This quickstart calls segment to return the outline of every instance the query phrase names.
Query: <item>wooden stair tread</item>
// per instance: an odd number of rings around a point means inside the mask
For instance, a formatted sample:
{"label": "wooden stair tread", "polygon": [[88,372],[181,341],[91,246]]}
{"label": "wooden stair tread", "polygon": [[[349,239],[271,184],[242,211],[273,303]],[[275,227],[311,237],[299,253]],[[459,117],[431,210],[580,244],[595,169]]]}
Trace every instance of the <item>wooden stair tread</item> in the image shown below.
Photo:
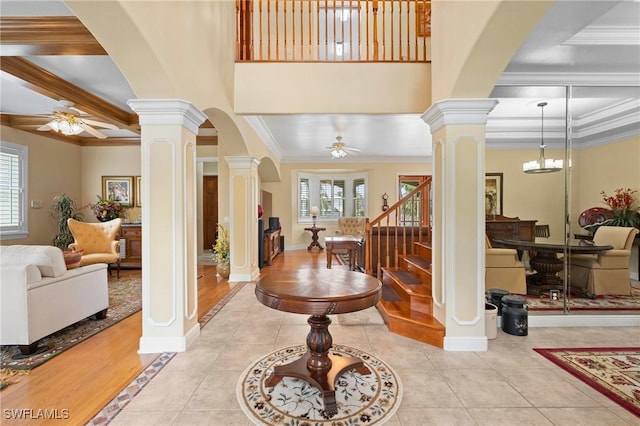
{"label": "wooden stair tread", "polygon": [[431,267],[431,265],[429,261],[417,255],[408,255],[404,257],[406,258],[405,259],[414,265],[417,266],[426,271],[430,271]]}
{"label": "wooden stair tread", "polygon": [[[424,297],[431,297],[431,290],[430,286],[426,284],[409,272],[403,269],[397,268],[383,268],[385,278],[383,279],[383,283],[388,280],[392,280],[400,286],[407,294]],[[391,282],[387,284],[391,286]]]}
{"label": "wooden stair tread", "polygon": [[397,302],[381,301],[379,303],[383,305],[385,312],[391,316],[402,318],[409,321],[426,325],[431,327],[440,328],[444,327],[433,316],[420,312],[408,309],[407,306]]}

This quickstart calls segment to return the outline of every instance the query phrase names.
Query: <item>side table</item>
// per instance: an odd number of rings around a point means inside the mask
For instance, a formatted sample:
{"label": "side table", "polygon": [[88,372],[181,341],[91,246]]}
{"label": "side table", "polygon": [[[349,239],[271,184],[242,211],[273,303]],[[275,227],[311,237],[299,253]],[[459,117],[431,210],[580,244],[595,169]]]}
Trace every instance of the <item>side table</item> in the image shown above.
{"label": "side table", "polygon": [[347,249],[349,256],[349,270],[355,270],[356,264],[356,255],[359,239],[350,235],[343,235],[341,236],[325,237],[325,243],[327,250],[327,268],[331,270],[332,262],[333,249]]}
{"label": "side table", "polygon": [[313,247],[318,247],[320,251],[324,249],[324,247],[322,247],[318,241],[319,237],[318,238],[318,233],[321,231],[325,231],[326,229],[327,228],[312,226],[314,227],[310,227],[304,228],[305,231],[309,231],[312,232],[312,241],[306,250],[310,251]]}
{"label": "side table", "polygon": [[329,353],[333,340],[328,328],[331,322],[329,315],[359,311],[375,305],[379,301],[382,284],[378,279],[361,273],[336,269],[314,270],[301,270],[276,272],[265,276],[256,283],[255,294],[258,301],[269,308],[286,312],[310,315],[307,322],[311,328],[306,338],[307,352],[303,357],[288,364],[277,366],[265,382],[266,386],[273,387],[285,377],[295,377],[306,381],[320,390],[326,413],[331,417],[338,413],[335,397],[335,382],[344,372],[355,369],[364,376],[371,373],[360,358],[337,356]]}

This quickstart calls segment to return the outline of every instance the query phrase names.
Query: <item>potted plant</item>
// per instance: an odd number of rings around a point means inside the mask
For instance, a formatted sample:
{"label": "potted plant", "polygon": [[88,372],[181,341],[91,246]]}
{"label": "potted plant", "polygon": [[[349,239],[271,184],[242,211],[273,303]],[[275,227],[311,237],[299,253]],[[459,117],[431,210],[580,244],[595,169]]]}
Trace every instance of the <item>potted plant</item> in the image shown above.
{"label": "potted plant", "polygon": [[61,194],[55,196],[49,210],[51,216],[57,220],[58,226],[58,234],[53,237],[53,245],[63,250],[67,250],[69,244],[73,243],[74,239],[68,227],[67,220],[70,218],[81,221],[84,220],[82,212],[83,207],[78,206],[78,205],[74,199],[65,194]]}
{"label": "potted plant", "polygon": [[639,208],[633,206],[635,201],[634,198],[634,194],[638,192],[629,188],[619,188],[614,190],[614,194],[610,196],[603,191],[601,193],[605,204],[606,204],[610,207],[612,217],[603,222],[602,225],[626,227],[635,227],[640,229],[640,215]]}
{"label": "potted plant", "polygon": [[214,256],[216,263],[216,270],[219,275],[224,278],[228,278],[230,271],[230,238],[227,229],[222,225],[218,223],[218,234],[215,245],[213,246]]}
{"label": "potted plant", "polygon": [[109,198],[104,198],[98,195],[98,202],[94,204],[89,204],[94,213],[96,217],[99,221],[104,222],[125,216],[125,208],[119,202],[114,200],[112,196],[107,197]]}

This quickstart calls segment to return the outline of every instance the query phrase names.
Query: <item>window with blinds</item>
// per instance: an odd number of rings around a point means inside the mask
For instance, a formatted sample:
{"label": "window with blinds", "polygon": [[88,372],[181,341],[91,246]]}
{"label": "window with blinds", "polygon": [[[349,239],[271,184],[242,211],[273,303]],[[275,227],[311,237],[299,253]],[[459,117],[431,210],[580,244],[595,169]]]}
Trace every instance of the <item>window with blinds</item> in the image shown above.
{"label": "window with blinds", "polygon": [[310,210],[312,206],[317,206],[321,212],[317,220],[335,220],[339,217],[348,216],[354,216],[365,217],[367,212],[366,201],[366,186],[367,176],[362,173],[330,176],[307,173],[300,173],[298,177],[298,220],[303,223],[311,220]]}
{"label": "window with blinds", "polygon": [[27,174],[26,170],[28,150],[26,146],[3,142],[0,146],[0,234],[4,239],[19,238],[24,238],[27,236],[26,204],[27,197],[26,192],[26,178]]}

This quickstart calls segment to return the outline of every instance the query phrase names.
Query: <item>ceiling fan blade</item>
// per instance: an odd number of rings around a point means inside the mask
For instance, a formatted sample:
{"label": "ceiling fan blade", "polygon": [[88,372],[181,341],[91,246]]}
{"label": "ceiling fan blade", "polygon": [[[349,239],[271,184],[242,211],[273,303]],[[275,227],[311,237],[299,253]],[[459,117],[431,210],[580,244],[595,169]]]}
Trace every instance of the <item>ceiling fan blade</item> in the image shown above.
{"label": "ceiling fan blade", "polygon": [[56,120],[52,120],[47,123],[41,126],[36,129],[38,131],[45,131],[52,130],[52,127],[49,125]]}
{"label": "ceiling fan blade", "polygon": [[359,152],[361,152],[361,149],[357,148],[347,147],[342,148],[348,151]]}
{"label": "ceiling fan blade", "polygon": [[107,136],[99,131],[84,123],[83,123],[79,125],[88,133],[99,139],[105,139]]}
{"label": "ceiling fan blade", "polygon": [[82,121],[87,124],[90,125],[105,128],[114,130],[118,130],[118,127],[112,124],[93,120],[84,118],[81,117]]}

